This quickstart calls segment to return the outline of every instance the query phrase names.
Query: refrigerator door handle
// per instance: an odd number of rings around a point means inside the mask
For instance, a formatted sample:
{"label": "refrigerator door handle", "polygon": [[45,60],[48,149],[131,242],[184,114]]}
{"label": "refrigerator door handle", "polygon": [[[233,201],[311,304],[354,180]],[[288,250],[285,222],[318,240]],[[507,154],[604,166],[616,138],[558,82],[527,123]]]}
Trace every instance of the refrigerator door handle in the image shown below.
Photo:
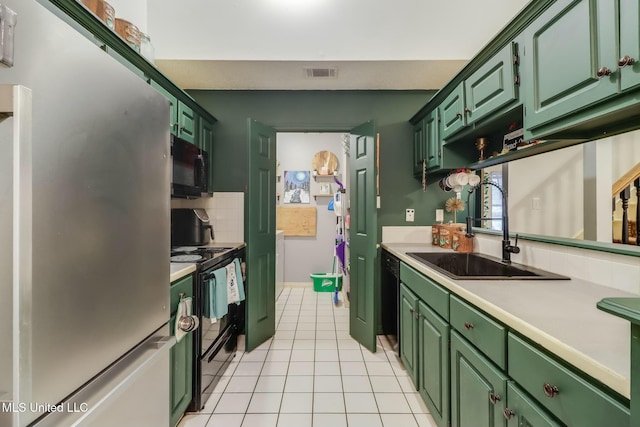
{"label": "refrigerator door handle", "polygon": [[[0,259],[0,324],[6,325],[0,329],[0,337],[3,347],[0,351],[0,400],[18,405],[32,400],[32,331],[31,327],[32,261],[32,92],[29,88],[19,85],[0,85],[0,139],[0,155],[3,159],[0,163],[0,182],[8,183],[8,191],[0,195],[0,253],[7,254]],[[21,427],[28,424],[32,415],[17,411],[12,412],[0,411],[0,426]]]}

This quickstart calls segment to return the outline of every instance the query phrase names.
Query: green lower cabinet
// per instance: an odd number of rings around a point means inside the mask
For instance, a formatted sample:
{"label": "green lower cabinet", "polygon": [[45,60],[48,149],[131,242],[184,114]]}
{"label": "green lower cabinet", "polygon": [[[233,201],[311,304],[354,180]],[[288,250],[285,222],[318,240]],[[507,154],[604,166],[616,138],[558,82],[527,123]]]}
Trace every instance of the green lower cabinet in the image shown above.
{"label": "green lower cabinet", "polygon": [[[192,359],[193,351],[193,336],[190,332],[182,338],[180,342],[176,343],[171,350],[170,357],[170,370],[171,368],[170,383],[171,427],[175,426],[185,411],[192,398],[192,389],[193,367]],[[170,323],[170,330],[173,331],[175,327],[176,316],[172,316]]]}
{"label": "green lower cabinet", "polygon": [[437,425],[443,427],[448,425],[450,409],[449,342],[450,328],[448,323],[421,301],[418,302],[419,324],[418,330],[419,336],[418,355],[419,391]]}
{"label": "green lower cabinet", "polygon": [[504,414],[506,396],[507,376],[503,372],[490,362],[477,350],[469,344],[457,332],[451,331],[451,426],[456,427],[506,427],[506,421]]}
{"label": "green lower cabinet", "polygon": [[507,427],[562,427],[562,424],[557,421],[543,409],[530,397],[513,382],[509,381],[507,387],[507,407],[504,411],[504,415],[507,420]]}
{"label": "green lower cabinet", "polygon": [[414,384],[418,385],[418,344],[418,326],[416,320],[418,298],[403,284],[401,284],[400,295],[400,354],[402,362]]}

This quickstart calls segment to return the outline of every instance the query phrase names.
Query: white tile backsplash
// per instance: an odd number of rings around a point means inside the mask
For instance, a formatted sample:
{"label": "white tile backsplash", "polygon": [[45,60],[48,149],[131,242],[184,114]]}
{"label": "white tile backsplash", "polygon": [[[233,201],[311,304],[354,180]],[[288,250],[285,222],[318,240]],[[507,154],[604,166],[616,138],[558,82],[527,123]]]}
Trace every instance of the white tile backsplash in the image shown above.
{"label": "white tile backsplash", "polygon": [[[632,293],[640,294],[640,264],[637,257],[627,256],[598,251],[523,240],[519,240],[518,245],[521,249],[521,254],[512,254],[512,261],[606,286]],[[501,236],[495,236],[476,234],[474,246],[478,252],[497,257],[501,256]]]}
{"label": "white tile backsplash", "polygon": [[382,243],[427,243],[431,241],[431,226],[384,226],[382,229]]}
{"label": "white tile backsplash", "polygon": [[198,199],[189,200],[185,199],[171,199],[171,208],[203,208],[206,210],[214,229],[215,237],[215,241],[220,243],[229,242],[244,242],[244,192],[215,192],[212,197],[202,197]]}

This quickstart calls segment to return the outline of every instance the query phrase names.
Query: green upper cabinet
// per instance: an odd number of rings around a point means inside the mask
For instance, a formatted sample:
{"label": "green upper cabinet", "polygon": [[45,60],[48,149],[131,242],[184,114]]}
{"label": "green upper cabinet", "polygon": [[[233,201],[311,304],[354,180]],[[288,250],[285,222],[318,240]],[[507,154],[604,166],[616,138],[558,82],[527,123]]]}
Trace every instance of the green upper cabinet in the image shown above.
{"label": "green upper cabinet", "polygon": [[208,154],[210,160],[209,164],[208,179],[208,185],[207,187],[209,192],[213,192],[213,169],[211,166],[213,162],[211,161],[213,156],[213,124],[201,116],[198,121],[199,125],[198,142],[201,149],[205,150]]}
{"label": "green upper cabinet", "polygon": [[452,135],[459,131],[466,125],[464,91],[464,85],[461,83],[451,92],[439,106],[440,128],[440,135],[443,140],[447,140]]}
{"label": "green upper cabinet", "polygon": [[618,66],[620,67],[621,89],[626,90],[635,87],[640,84],[640,3],[636,0],[620,0],[620,49]]}
{"label": "green upper cabinet", "polygon": [[198,145],[196,139],[196,130],[197,132],[196,121],[197,119],[193,109],[181,102],[178,102],[178,127],[177,136],[186,141],[194,144]]}
{"label": "green upper cabinet", "polygon": [[172,134],[176,135],[178,119],[178,102],[177,97],[173,95],[169,92],[162,86],[155,81],[151,80],[150,85],[159,92],[169,101],[170,111],[170,118],[169,127]]}
{"label": "green upper cabinet", "polygon": [[413,173],[415,177],[422,176],[423,170],[423,163],[426,159],[426,150],[424,132],[424,125],[425,121],[424,119],[414,125],[413,134]]}
{"label": "green upper cabinet", "polygon": [[[617,53],[616,2],[609,0],[559,0],[544,12],[524,31],[524,56],[523,60],[525,97],[525,126],[530,131],[539,126],[586,107],[615,94],[618,89],[619,74],[616,70],[618,58]],[[637,14],[634,25],[638,25]]]}
{"label": "green upper cabinet", "polygon": [[442,154],[438,117],[438,110],[434,109],[423,121],[427,166],[426,164],[428,170],[438,170],[441,166]]}
{"label": "green upper cabinet", "polygon": [[517,87],[519,80],[516,68],[519,62],[518,47],[517,43],[513,42],[508,44],[499,52],[464,81],[465,109],[467,124],[471,124],[485,117],[489,114],[513,102],[518,99]]}

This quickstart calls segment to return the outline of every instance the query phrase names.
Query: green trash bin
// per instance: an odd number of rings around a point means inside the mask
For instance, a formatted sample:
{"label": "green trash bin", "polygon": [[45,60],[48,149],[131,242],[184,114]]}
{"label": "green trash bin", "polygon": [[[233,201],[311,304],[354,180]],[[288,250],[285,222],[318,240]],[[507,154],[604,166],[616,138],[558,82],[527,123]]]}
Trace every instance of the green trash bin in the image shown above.
{"label": "green trash bin", "polygon": [[316,292],[333,292],[337,290],[341,290],[342,280],[342,274],[324,273],[312,273],[310,276],[313,282],[314,290]]}

